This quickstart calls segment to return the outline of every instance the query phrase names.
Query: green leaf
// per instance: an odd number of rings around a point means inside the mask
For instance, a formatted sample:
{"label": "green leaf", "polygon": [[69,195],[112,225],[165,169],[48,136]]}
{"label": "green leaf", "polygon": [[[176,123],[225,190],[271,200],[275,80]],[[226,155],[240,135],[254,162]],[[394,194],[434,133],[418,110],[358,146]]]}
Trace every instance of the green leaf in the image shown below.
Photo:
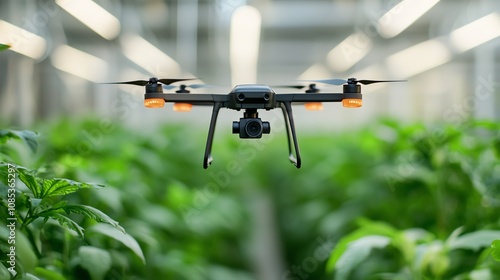
{"label": "green leaf", "polygon": [[43,180],[42,194],[42,198],[46,197],[69,194],[85,188],[100,188],[105,186],[99,184],[93,183],[89,183],[79,182],[67,179],[61,178],[55,178],[51,179],[47,179]]}
{"label": "green leaf", "polygon": [[491,243],[492,253],[491,251],[492,256],[495,260],[500,262],[500,240],[495,240]]}
{"label": "green leaf", "polygon": [[18,173],[19,179],[30,189],[33,194],[35,198],[42,198],[61,195],[66,195],[77,191],[81,189],[88,188],[100,188],[105,186],[99,184],[93,183],[89,183],[79,182],[67,179],[61,178],[44,179],[36,176],[34,171],[29,170],[23,167],[17,166]]}
{"label": "green leaf", "polygon": [[7,44],[0,44],[0,51],[2,51],[10,48],[11,46]]}
{"label": "green leaf", "polygon": [[494,140],[493,144],[496,154],[497,157],[500,158],[500,138],[499,138],[495,140]]}
{"label": "green leaf", "polygon": [[84,237],[84,229],[74,221],[68,217],[59,213],[54,212],[50,212],[48,216],[49,217],[59,222],[59,224],[65,228],[75,231],[83,240]]}
{"label": "green leaf", "polygon": [[33,194],[35,198],[41,198],[42,189],[41,189],[43,185],[43,179],[36,176],[35,177],[35,172],[28,169],[20,166],[16,166],[18,177],[28,188]]}
{"label": "green leaf", "polygon": [[66,278],[58,272],[54,271],[44,268],[40,267],[36,267],[35,270],[35,275],[36,275],[43,278],[43,279],[58,280],[66,280]]}
{"label": "green leaf", "polygon": [[123,233],[125,233],[125,230],[120,226],[118,222],[114,220],[107,215],[101,211],[93,207],[86,205],[66,205],[60,208],[67,212],[68,213],[74,213],[81,214],[98,222],[100,222],[108,224],[119,230]]}
{"label": "green leaf", "polygon": [[101,224],[97,224],[88,229],[89,231],[102,234],[112,238],[120,242],[124,245],[130,249],[145,263],[145,258],[141,248],[135,239],[131,236],[107,224]]}
{"label": "green leaf", "polygon": [[96,247],[88,246],[81,246],[78,251],[79,261],[80,259],[80,265],[88,271],[91,276],[91,280],[100,280],[104,279],[107,272],[111,269],[112,261],[110,254],[106,251]]}
{"label": "green leaf", "polygon": [[387,224],[380,222],[375,222],[364,219],[360,219],[358,222],[361,227],[350,234],[340,239],[338,243],[333,250],[329,259],[326,266],[327,271],[333,271],[335,268],[338,261],[347,249],[349,244],[354,241],[366,236],[375,235],[393,237],[397,235],[398,231],[391,226]]}
{"label": "green leaf", "polygon": [[348,244],[348,246],[344,252],[337,261],[335,265],[335,279],[341,280],[348,279],[350,272],[367,258],[372,250],[376,248],[384,248],[390,243],[391,239],[385,236],[372,235],[363,237]]}
{"label": "green leaf", "polygon": [[447,255],[447,251],[441,240],[437,240],[429,244],[422,245],[421,247],[424,251],[420,264],[421,270],[429,269],[434,276],[438,277],[444,274],[448,270],[450,263],[449,257]]}
{"label": "green leaf", "polygon": [[38,263],[38,260],[32,245],[27,236],[21,231],[16,230],[16,242],[15,246],[17,258],[19,262],[23,267],[23,271],[28,272],[33,272]]}
{"label": "green leaf", "polygon": [[500,231],[492,230],[481,230],[466,234],[465,234],[456,238],[449,243],[449,249],[469,249],[475,251],[485,247],[489,247],[493,241],[500,238]]}
{"label": "green leaf", "polygon": [[[38,134],[35,132],[27,130],[13,130],[4,129],[0,130],[0,141],[5,141],[8,139],[19,139],[23,141],[31,150],[32,152],[36,152],[37,148],[38,148],[38,144],[37,140]],[[1,46],[0,49],[1,51]]]}
{"label": "green leaf", "polygon": [[10,279],[11,275],[8,270],[3,264],[4,263],[0,262],[0,279]]}
{"label": "green leaf", "polygon": [[484,269],[479,269],[471,271],[469,274],[469,279],[472,280],[491,280],[496,279],[492,274],[491,270],[487,268],[482,268]]}
{"label": "green leaf", "polygon": [[19,275],[14,278],[16,280],[41,280],[41,279],[29,273],[23,275]]}

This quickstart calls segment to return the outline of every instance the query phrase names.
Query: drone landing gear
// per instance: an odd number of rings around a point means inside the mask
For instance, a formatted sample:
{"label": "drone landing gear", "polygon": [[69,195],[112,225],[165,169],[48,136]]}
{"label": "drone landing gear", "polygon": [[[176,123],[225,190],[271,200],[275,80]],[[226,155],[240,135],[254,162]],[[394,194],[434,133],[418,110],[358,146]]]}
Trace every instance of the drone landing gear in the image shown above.
{"label": "drone landing gear", "polygon": [[[240,134],[240,138],[259,138],[264,133],[270,133],[270,127],[268,122],[262,122],[258,117],[257,110],[250,109],[245,111],[244,118],[238,122],[233,122],[233,133],[240,133]],[[289,159],[297,168],[301,168],[301,159],[296,134],[291,102],[284,102],[280,104],[282,110],[286,127],[289,153]],[[206,169],[211,165],[213,159],[211,153],[216,123],[219,111],[222,107],[222,102],[215,102],[213,108],[206,146],[203,164],[203,168]],[[241,125],[241,122],[250,119],[252,120]],[[253,135],[252,133],[257,130],[260,133]],[[258,126],[260,129],[254,129],[254,126]],[[242,126],[241,130],[246,132],[240,132],[240,125]]]}
{"label": "drone landing gear", "polygon": [[207,169],[210,164],[211,164],[213,159],[211,155],[211,152],[214,135],[217,118],[219,111],[222,107],[222,102],[215,102],[213,108],[213,110],[210,124],[209,129],[206,146],[203,164],[203,169]]}
{"label": "drone landing gear", "polygon": [[[293,118],[291,102],[284,102],[280,104],[282,110],[285,122],[287,132],[287,136],[289,152],[289,159],[297,168],[301,168],[301,160],[295,128],[294,120]],[[293,141],[293,147],[291,146]],[[295,151],[295,156],[294,153],[294,149]]]}

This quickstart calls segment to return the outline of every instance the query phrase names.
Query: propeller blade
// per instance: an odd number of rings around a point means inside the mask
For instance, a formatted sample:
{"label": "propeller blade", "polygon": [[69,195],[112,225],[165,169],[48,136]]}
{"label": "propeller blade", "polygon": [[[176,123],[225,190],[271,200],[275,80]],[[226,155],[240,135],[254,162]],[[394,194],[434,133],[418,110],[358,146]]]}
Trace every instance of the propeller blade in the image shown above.
{"label": "propeller blade", "polygon": [[173,89],[176,88],[182,88],[183,86],[186,88],[190,88],[195,89],[204,88],[217,87],[213,85],[203,84],[192,84],[190,85],[179,85],[181,86],[173,85],[163,85],[163,88],[167,90]]}
{"label": "propeller blade", "polygon": [[290,88],[299,89],[299,90],[304,88],[308,86],[304,85],[274,85],[276,86],[271,86],[271,88]]}
{"label": "propeller blade", "polygon": [[103,83],[106,84],[127,84],[140,86],[144,86],[148,84],[148,81],[144,80],[138,80],[134,81],[129,81],[121,82],[117,82]]}
{"label": "propeller blade", "polygon": [[169,85],[176,82],[183,81],[192,80],[196,80],[196,78],[187,78],[183,79],[158,79],[158,81],[166,85]]}
{"label": "propeller blade", "polygon": [[307,81],[323,83],[327,84],[336,85],[342,85],[348,82],[344,79],[321,79],[319,80],[309,80]]}
{"label": "propeller blade", "polygon": [[357,82],[362,83],[360,84],[367,85],[377,83],[395,82],[405,82],[408,80],[357,80]]}
{"label": "propeller blade", "polygon": [[375,83],[394,82],[405,82],[408,80],[358,80],[354,78],[352,78],[347,80],[343,79],[330,79],[314,80],[310,80],[316,82],[329,84],[334,85],[342,85],[346,83],[360,83],[364,85],[374,84]]}
{"label": "propeller blade", "polygon": [[187,85],[187,87],[189,87],[193,89],[204,88],[208,88],[215,87],[217,86],[206,84],[190,84],[192,85]]}
{"label": "propeller blade", "polygon": [[172,89],[177,88],[177,86],[173,85],[162,85],[163,89],[169,90]]}

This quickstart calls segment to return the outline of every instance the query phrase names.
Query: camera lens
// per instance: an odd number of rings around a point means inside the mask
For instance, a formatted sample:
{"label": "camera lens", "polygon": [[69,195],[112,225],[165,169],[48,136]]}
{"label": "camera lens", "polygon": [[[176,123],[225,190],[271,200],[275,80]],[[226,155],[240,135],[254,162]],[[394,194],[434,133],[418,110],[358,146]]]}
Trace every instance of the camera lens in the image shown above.
{"label": "camera lens", "polygon": [[232,133],[235,134],[240,133],[240,123],[237,121],[233,121],[232,128]]}
{"label": "camera lens", "polygon": [[246,124],[245,129],[245,131],[249,137],[256,138],[261,136],[262,134],[263,126],[262,128],[262,123],[258,120],[251,120]]}

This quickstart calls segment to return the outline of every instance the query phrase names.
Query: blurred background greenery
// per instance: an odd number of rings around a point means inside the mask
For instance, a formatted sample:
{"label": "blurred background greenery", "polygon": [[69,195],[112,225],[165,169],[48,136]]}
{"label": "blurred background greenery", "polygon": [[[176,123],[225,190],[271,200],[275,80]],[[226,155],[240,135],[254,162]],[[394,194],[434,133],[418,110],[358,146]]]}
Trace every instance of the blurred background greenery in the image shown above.
{"label": "blurred background greenery", "polygon": [[[37,126],[39,147],[35,154],[12,139],[2,145],[2,151],[10,161],[40,171],[40,176],[67,178],[104,184],[106,188],[82,190],[66,197],[69,202],[91,205],[118,221],[141,246],[146,260],[145,264],[122,244],[89,231],[84,240],[49,222],[41,231],[42,253],[35,265],[58,273],[68,279],[88,279],[90,269],[78,264],[79,247],[90,244],[106,251],[111,257],[111,265],[105,267],[105,278],[92,275],[92,279],[333,279],[494,279],[500,275],[499,265],[494,260],[492,241],[499,238],[500,178],[500,124],[484,121],[465,122],[460,125],[401,125],[396,120],[380,119],[369,126],[336,134],[299,134],[304,160],[303,168],[299,169],[288,163],[285,135],[276,133],[260,140],[240,140],[236,135],[218,135],[214,151],[215,162],[207,171],[200,166],[206,134],[182,125],[166,125],[153,132],[139,133],[114,122],[105,123],[100,119],[67,119]],[[85,229],[96,223],[81,217],[76,219]]]}

